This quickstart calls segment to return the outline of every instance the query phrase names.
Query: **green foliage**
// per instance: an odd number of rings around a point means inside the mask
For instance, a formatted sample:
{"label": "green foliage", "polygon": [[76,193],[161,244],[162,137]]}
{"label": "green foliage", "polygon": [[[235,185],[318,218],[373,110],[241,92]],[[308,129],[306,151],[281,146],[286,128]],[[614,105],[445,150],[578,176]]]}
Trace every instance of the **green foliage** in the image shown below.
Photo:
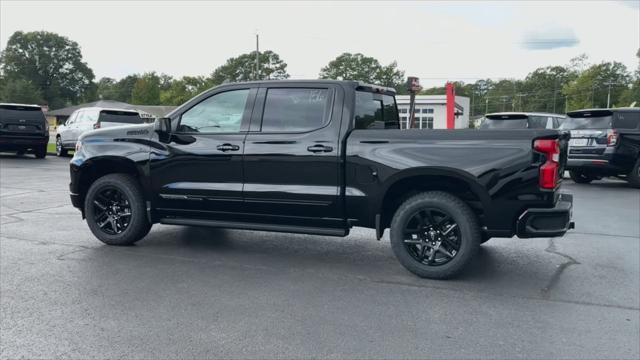
{"label": "green foliage", "polygon": [[40,89],[28,80],[20,79],[8,79],[0,78],[0,102],[31,104],[42,104],[44,101]]}
{"label": "green foliage", "polygon": [[406,91],[406,84],[404,76],[404,71],[399,70],[395,61],[388,65],[384,66],[375,58],[366,56],[360,53],[353,54],[349,53],[343,53],[330,62],[326,66],[322,68],[319,77],[323,79],[350,80],[362,81],[367,83],[396,88],[398,90],[402,92]]}
{"label": "green foliage", "polygon": [[259,74],[256,73],[256,51],[228,59],[225,64],[215,69],[210,78],[211,84],[221,84],[229,82],[241,82],[254,80],[275,79],[288,79],[289,75],[286,70],[287,64],[273,51],[268,50],[259,53]]}
{"label": "green foliage", "polygon": [[154,72],[144,74],[138,78],[133,87],[131,95],[131,104],[148,105],[160,105],[160,92],[161,78]]}
{"label": "green foliage", "polygon": [[6,47],[0,56],[0,66],[7,80],[12,81],[24,81],[21,86],[24,91],[24,82],[30,83],[38,89],[44,101],[48,102],[49,108],[58,108],[84,100],[92,95],[94,75],[92,71],[83,60],[79,45],[65,37],[45,31],[29,32],[16,31],[9,39]]}
{"label": "green foliage", "polygon": [[186,76],[180,79],[176,79],[171,82],[169,87],[165,90],[161,91],[160,98],[162,104],[167,105],[181,105],[196,95],[204,91],[213,86],[211,80],[201,76],[196,77]]}
{"label": "green foliage", "polygon": [[611,100],[610,105],[614,106],[619,104],[621,97],[630,81],[630,76],[625,65],[618,62],[604,62],[602,63],[593,65],[584,71],[572,81],[568,83],[563,87],[562,91],[568,100],[568,110],[572,110],[584,108],[602,108],[607,107],[607,97],[610,89]]}

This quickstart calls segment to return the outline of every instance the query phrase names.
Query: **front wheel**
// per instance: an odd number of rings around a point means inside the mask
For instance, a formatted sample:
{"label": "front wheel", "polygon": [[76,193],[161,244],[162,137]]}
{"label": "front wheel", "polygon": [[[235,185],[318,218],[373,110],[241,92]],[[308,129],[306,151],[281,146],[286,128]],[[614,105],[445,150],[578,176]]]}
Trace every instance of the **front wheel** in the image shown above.
{"label": "front wheel", "polygon": [[411,272],[421,277],[436,279],[445,279],[457,275],[470,261],[478,249],[481,241],[480,229],[475,214],[462,200],[448,193],[435,191],[418,194],[408,199],[399,207],[394,216],[391,225],[391,245],[395,255],[403,266]]}
{"label": "front wheel", "polygon": [[93,183],[86,194],[84,207],[86,220],[92,233],[101,241],[109,245],[131,245],[144,237],[149,231],[152,225],[147,221],[143,195],[139,185],[133,177],[123,174],[111,174],[100,178]]}
{"label": "front wheel", "polygon": [[575,183],[582,184],[587,184],[595,180],[595,177],[580,171],[573,170],[568,173],[570,173],[570,177]]}

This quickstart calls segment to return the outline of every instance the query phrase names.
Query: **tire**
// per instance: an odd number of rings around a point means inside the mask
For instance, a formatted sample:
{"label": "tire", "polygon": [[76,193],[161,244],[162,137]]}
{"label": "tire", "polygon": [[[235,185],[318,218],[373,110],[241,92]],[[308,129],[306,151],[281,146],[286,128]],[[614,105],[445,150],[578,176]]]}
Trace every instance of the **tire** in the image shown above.
{"label": "tire", "polygon": [[45,145],[38,148],[34,149],[34,153],[36,158],[40,159],[44,159],[46,157],[47,153],[47,145]]}
{"label": "tire", "polygon": [[[481,240],[480,226],[475,215],[468,205],[458,198],[448,193],[437,191],[419,193],[411,197],[401,204],[392,218],[390,235],[392,250],[399,261],[406,269],[420,277],[434,279],[444,279],[451,278],[461,272],[470,261],[478,250]],[[405,228],[422,228],[419,233],[405,236]],[[424,254],[422,261],[418,259],[420,250]],[[450,257],[441,253],[442,249],[449,252]],[[446,261],[439,264],[437,256],[441,256],[440,260]],[[434,227],[435,231],[429,231],[428,227]],[[457,243],[458,249],[454,254],[454,250]],[[422,250],[423,246],[429,253]],[[444,220],[448,216],[450,220]],[[428,259],[423,258],[428,255]]]}
{"label": "tire", "polygon": [[[84,209],[87,222],[92,233],[101,241],[106,244],[120,246],[131,245],[143,238],[149,231],[152,225],[147,221],[144,199],[139,185],[133,177],[123,174],[110,174],[96,180],[89,189],[85,197]],[[128,209],[129,217],[125,214]],[[118,192],[122,196],[117,196]]]}
{"label": "tire", "polygon": [[638,158],[631,172],[628,174],[627,179],[630,185],[634,186],[632,187],[640,188],[640,158]]}
{"label": "tire", "polygon": [[60,157],[66,157],[68,154],[67,150],[64,148],[61,140],[60,136],[57,136],[56,139],[56,155]]}
{"label": "tire", "polygon": [[582,184],[587,184],[591,182],[596,179],[594,177],[583,172],[575,170],[573,170],[568,173],[570,173],[570,177],[575,183]]}

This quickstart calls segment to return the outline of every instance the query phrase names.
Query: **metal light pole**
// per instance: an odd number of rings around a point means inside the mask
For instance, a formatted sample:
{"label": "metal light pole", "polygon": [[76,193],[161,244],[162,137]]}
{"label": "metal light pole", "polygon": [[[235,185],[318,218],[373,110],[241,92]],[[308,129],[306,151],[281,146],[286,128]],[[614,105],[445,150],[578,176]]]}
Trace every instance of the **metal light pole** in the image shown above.
{"label": "metal light pole", "polygon": [[259,57],[259,35],[260,34],[256,33],[256,80],[260,80]]}

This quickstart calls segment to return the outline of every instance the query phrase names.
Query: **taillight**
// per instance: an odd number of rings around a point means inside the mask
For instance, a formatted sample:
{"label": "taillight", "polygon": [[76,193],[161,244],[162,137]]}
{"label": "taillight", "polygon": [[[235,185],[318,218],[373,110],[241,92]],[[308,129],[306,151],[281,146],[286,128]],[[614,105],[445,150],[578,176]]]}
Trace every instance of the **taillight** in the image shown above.
{"label": "taillight", "polygon": [[618,136],[617,132],[615,130],[609,129],[611,130],[607,130],[607,146],[614,146],[617,144]]}
{"label": "taillight", "polygon": [[98,122],[93,125],[93,129],[99,129],[100,127],[100,123]]}
{"label": "taillight", "polygon": [[541,139],[534,141],[534,149],[539,152],[545,154],[546,162],[539,168],[539,184],[542,189],[554,189],[558,185],[560,164],[559,165],[560,151],[560,147],[559,140],[555,139]]}

